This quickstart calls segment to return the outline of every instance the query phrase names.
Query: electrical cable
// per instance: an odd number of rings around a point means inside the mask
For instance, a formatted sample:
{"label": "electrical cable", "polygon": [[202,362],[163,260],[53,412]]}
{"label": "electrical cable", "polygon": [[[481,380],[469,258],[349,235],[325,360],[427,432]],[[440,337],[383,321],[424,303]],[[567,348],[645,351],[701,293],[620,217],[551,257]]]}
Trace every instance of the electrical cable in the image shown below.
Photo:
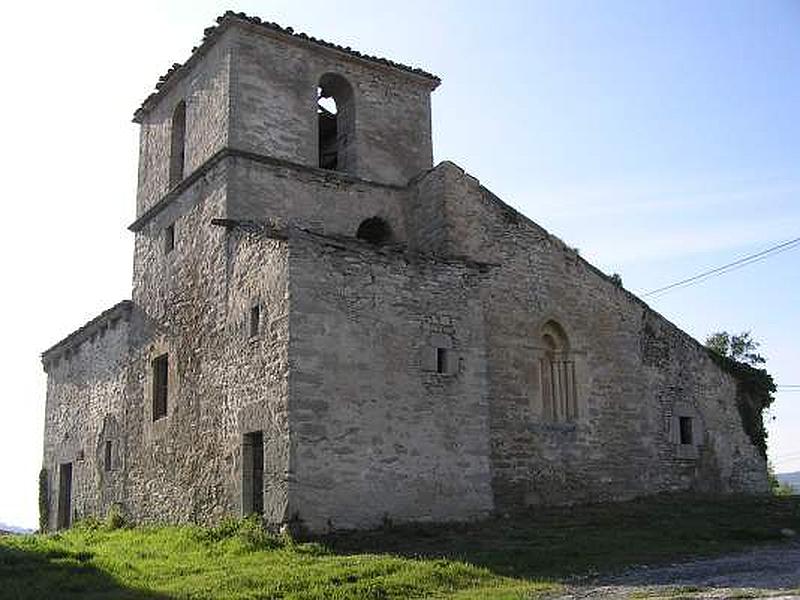
{"label": "electrical cable", "polygon": [[673,289],[685,287],[699,283],[713,277],[721,275],[767,258],[774,255],[794,248],[800,246],[800,237],[782,243],[762,251],[742,258],[727,264],[704,272],[699,274],[673,283],[647,292],[640,295],[641,297],[645,297],[658,294],[662,294]]}

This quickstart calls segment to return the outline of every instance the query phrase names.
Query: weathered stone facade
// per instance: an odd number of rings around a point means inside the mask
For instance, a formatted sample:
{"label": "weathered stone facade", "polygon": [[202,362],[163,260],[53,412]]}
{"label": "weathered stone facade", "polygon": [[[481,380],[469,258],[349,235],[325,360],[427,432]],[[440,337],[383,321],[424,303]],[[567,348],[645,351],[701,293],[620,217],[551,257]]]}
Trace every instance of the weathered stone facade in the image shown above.
{"label": "weathered stone facade", "polygon": [[[619,499],[664,491],[762,492],[767,489],[765,461],[745,433],[736,406],[737,381],[714,364],[700,345],[578,256],[572,249],[506,205],[453,163],[431,164],[430,94],[440,81],[428,73],[353,52],[240,15],[226,14],[185,64],[172,71],[136,113],[141,143],[132,300],[117,305],[42,354],[48,378],[44,455],[49,484],[51,528],[66,527],[75,516],[103,515],[114,503],[137,522],[215,522],[224,516],[259,511],[270,524],[297,523],[312,531],[375,526],[391,520],[465,520],[530,505]],[[337,114],[318,108],[318,94],[335,99]]]}

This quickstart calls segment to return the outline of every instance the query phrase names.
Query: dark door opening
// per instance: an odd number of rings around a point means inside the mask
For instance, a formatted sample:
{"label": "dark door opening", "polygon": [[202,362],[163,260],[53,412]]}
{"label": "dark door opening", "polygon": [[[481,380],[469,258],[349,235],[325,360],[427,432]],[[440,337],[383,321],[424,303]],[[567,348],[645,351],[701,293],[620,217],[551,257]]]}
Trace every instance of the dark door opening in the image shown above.
{"label": "dark door opening", "polygon": [[693,442],[692,418],[690,417],[681,416],[679,419],[680,445],[691,445]]}
{"label": "dark door opening", "polygon": [[59,490],[58,501],[57,524],[57,529],[65,529],[71,527],[71,519],[72,509],[71,505],[72,473],[72,463],[60,464],[59,473]]}
{"label": "dark door opening", "polygon": [[263,502],[264,496],[264,461],[263,432],[258,431],[245,434],[243,441],[243,511],[244,515],[253,514],[263,514],[264,510]]}

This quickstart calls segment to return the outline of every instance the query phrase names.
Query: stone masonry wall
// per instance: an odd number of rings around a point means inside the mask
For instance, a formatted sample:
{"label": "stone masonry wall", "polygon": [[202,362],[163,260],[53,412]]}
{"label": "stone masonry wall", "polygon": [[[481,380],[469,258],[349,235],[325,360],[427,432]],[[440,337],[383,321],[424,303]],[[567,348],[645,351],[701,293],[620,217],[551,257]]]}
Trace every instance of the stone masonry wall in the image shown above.
{"label": "stone masonry wall", "polygon": [[[120,429],[125,417],[126,366],[129,356],[129,341],[130,325],[127,318],[116,318],[93,329],[90,338],[45,362],[48,377],[45,420],[43,467],[47,470],[49,498],[49,528],[55,529],[57,524],[59,485],[59,465],[72,462],[73,473],[72,488],[72,519],[89,515],[104,515],[112,503],[122,500],[122,487],[126,465],[124,442]],[[105,471],[105,440],[112,441],[112,457],[111,470]]]}
{"label": "stone masonry wall", "polygon": [[258,27],[237,26],[235,30],[231,92],[232,109],[231,143],[233,147],[314,167],[318,164],[317,131],[317,88],[321,77],[327,73],[336,73],[346,78],[353,88],[356,114],[355,143],[356,166],[353,175],[376,182],[404,185],[413,177],[432,166],[430,95],[432,81],[374,64],[365,65],[336,51],[273,35]]}
{"label": "stone masonry wall", "polygon": [[186,104],[186,125],[184,175],[189,175],[215,153],[229,145],[230,99],[230,59],[229,34],[226,33],[202,61],[195,66],[188,75],[174,82],[173,86],[155,107],[146,114],[140,128],[140,150],[136,215],[140,216],[162,198],[170,188],[169,175],[172,117],[176,106],[182,99]]}
{"label": "stone masonry wall", "polygon": [[278,166],[237,157],[232,163],[227,210],[228,217],[240,219],[272,220],[282,225],[290,225],[326,234],[355,236],[359,225],[365,219],[377,216],[383,218],[392,229],[394,241],[404,241],[406,237],[405,213],[404,208],[407,196],[406,190],[392,186],[377,185],[314,169],[310,170],[289,166]]}
{"label": "stone masonry wall", "polygon": [[[376,527],[386,520],[461,520],[485,516],[492,510],[484,330],[478,291],[487,277],[481,268],[458,261],[436,261],[407,254],[397,248],[379,249],[366,243],[299,234],[290,243],[291,338],[289,354],[291,367],[289,408],[292,440],[291,508],[304,526],[316,532],[333,528]],[[437,373],[436,347],[447,348],[446,373]]]}
{"label": "stone masonry wall", "polygon": [[[486,321],[495,503],[501,509],[529,504],[613,500],[659,491],[715,488],[720,491],[765,491],[765,464],[745,434],[735,404],[735,381],[712,362],[700,345],[586,263],[572,249],[508,207],[455,166],[447,162],[428,174],[451,191],[438,197],[449,222],[438,242],[452,253],[499,264],[488,286],[482,287]],[[549,422],[543,415],[540,361],[547,351],[541,337],[544,326],[553,320],[564,328],[571,346],[569,359],[574,362],[579,416],[571,422]],[[689,448],[677,443],[677,417],[688,416],[695,421],[695,438]]]}
{"label": "stone masonry wall", "polygon": [[[126,509],[140,522],[215,522],[225,515],[241,514],[242,460],[242,435],[252,431],[263,431],[265,451],[265,516],[274,523],[284,522],[287,502],[288,430],[286,409],[288,318],[286,243],[212,225],[211,219],[225,217],[227,169],[224,164],[148,223],[137,235],[134,298],[142,314],[143,325],[130,366],[128,445],[130,452]],[[154,422],[152,416],[152,359],[168,351],[170,368],[168,415]],[[176,234],[174,251],[165,254],[162,230],[174,223]],[[261,307],[258,333],[251,337],[249,319],[253,305]]]}

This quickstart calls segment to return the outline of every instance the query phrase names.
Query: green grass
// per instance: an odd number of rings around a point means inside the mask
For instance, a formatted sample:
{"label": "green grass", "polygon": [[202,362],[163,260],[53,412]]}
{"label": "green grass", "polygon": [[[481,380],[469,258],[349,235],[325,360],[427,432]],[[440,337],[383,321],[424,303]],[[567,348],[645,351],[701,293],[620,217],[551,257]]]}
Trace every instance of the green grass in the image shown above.
{"label": "green grass", "polygon": [[241,533],[228,526],[222,532],[195,527],[172,527],[108,530],[80,527],[63,533],[47,536],[11,536],[0,539],[0,598],[120,598],[136,600],[178,598],[337,600],[357,599],[372,600],[419,597],[437,597],[464,600],[483,597],[522,598],[550,589],[552,585],[517,581],[494,575],[488,570],[459,562],[439,559],[417,560],[378,554],[337,555],[318,543],[299,543],[254,535],[247,527]]}
{"label": "green grass", "polygon": [[433,598],[464,600],[484,598],[520,600],[558,591],[560,580],[569,575],[582,575],[699,554],[710,554],[781,540],[780,528],[800,529],[800,497],[786,498],[654,498],[616,505],[587,506],[571,509],[544,509],[472,525],[388,527],[376,532],[338,534],[302,544],[269,536],[248,524],[215,528],[185,527],[140,528],[109,530],[99,527],[80,527],[53,536],[0,536],[0,599],[66,598],[151,600],[164,599],[201,599],[385,600],[405,598]]}
{"label": "green grass", "polygon": [[713,497],[664,495],[617,504],[593,505],[570,508],[545,508],[477,524],[458,526],[408,526],[373,532],[330,536],[324,542],[336,552],[385,552],[403,556],[446,557],[485,567],[500,575],[528,578],[557,578],[618,570],[631,565],[657,563],[684,557],[719,554],[762,543],[784,541],[780,529],[787,528],[800,532],[800,496],[780,497]]}

